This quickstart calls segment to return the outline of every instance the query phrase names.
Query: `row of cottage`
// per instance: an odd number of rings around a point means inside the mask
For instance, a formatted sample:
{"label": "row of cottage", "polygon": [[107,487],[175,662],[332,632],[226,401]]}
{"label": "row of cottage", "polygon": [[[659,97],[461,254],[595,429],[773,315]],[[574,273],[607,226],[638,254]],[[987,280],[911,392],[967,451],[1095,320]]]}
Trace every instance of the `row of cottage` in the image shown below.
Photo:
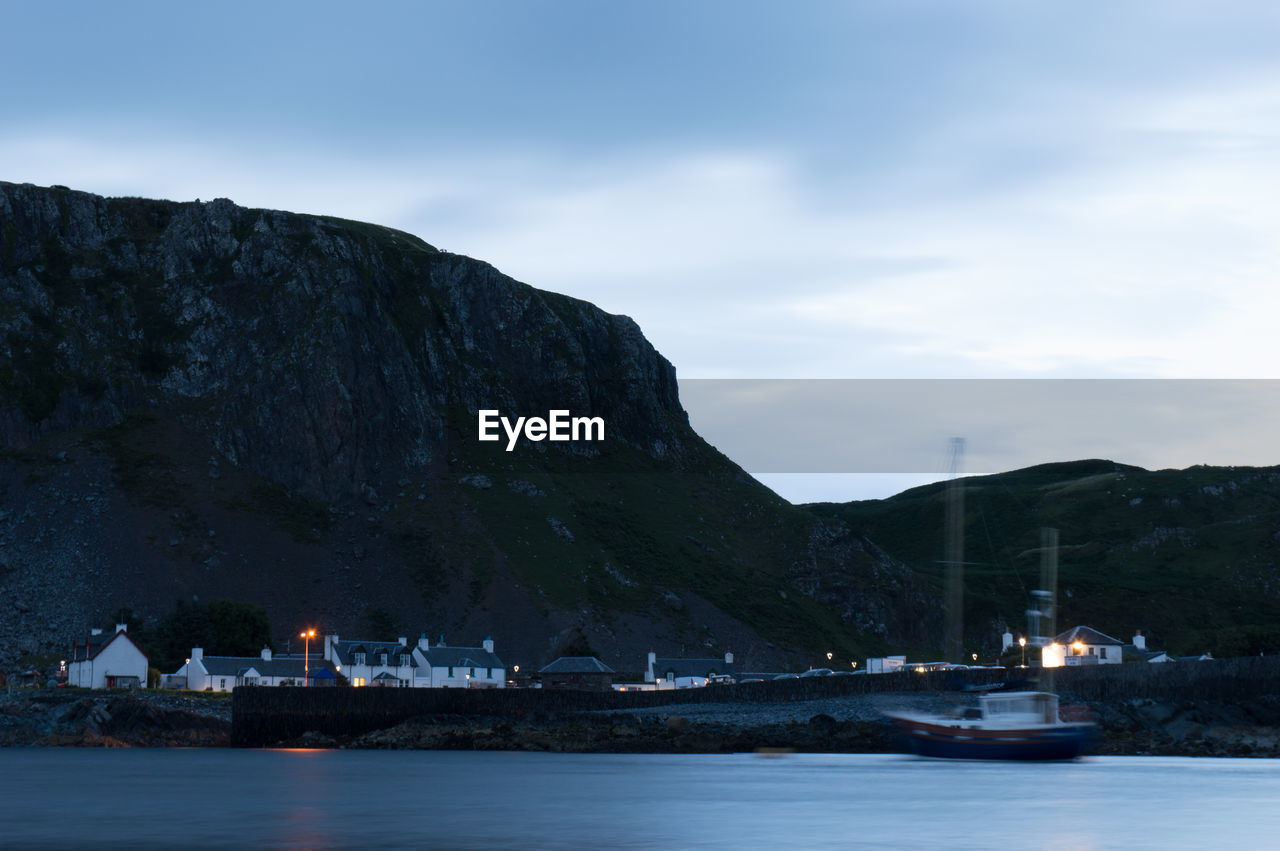
{"label": "row of cottage", "polygon": [[[229,691],[237,686],[334,685],[416,688],[505,688],[509,681],[507,667],[495,653],[493,639],[487,638],[477,647],[450,646],[442,639],[433,645],[424,634],[412,645],[404,636],[395,641],[343,640],[337,634],[323,636],[315,652],[277,655],[265,648],[255,657],[206,656],[201,648],[193,648],[183,667],[161,678],[162,687],[196,690]],[[648,653],[644,683],[615,685],[616,671],[594,657],[561,657],[537,671],[540,686],[555,688],[694,688],[735,673],[732,652],[716,658],[659,658],[652,652]],[[69,685],[93,688],[146,687],[149,659],[128,634],[126,625],[120,623],[111,635],[98,630],[73,645],[65,676]],[[1043,668],[1087,664],[1117,664],[1126,660],[1162,662],[1184,658],[1206,660],[1212,656],[1175,657],[1148,648],[1140,632],[1127,644],[1084,625],[1060,634],[1041,650]],[[866,673],[889,672],[907,667],[904,656],[867,661]],[[1003,635],[1003,650],[1013,647],[1012,634]]]}
{"label": "row of cottage", "polygon": [[[315,652],[276,655],[265,647],[257,657],[208,656],[198,647],[175,673],[161,675],[161,687],[205,691],[229,691],[238,686],[339,685],[414,688],[505,688],[508,683],[508,668],[495,653],[493,638],[486,638],[479,647],[450,646],[442,639],[433,645],[424,634],[413,645],[403,636],[396,641],[342,640],[337,634],[323,636]],[[111,634],[95,629],[85,639],[75,641],[66,665],[67,685],[90,688],[147,687],[149,657],[128,634],[127,625],[119,623]],[[648,654],[645,678],[650,688],[677,688],[703,686],[714,676],[733,673],[733,653],[711,659],[659,659],[652,651]],[[616,672],[595,657],[562,657],[538,670],[542,686],[571,688],[609,688]]]}

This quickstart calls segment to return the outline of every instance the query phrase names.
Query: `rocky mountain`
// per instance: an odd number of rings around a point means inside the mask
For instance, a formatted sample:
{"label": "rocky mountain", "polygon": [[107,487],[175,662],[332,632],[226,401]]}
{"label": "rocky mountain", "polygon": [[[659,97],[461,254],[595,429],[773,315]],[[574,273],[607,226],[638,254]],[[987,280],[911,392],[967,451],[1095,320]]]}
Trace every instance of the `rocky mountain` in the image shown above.
{"label": "rocky mountain", "polygon": [[[516,282],[481,261],[443,252],[404,232],[326,217],[241,208],[229,201],[174,203],[0,183],[0,607],[0,666],[28,653],[62,651],[73,636],[125,607],[154,620],[183,600],[225,597],[264,604],[283,643],[305,626],[376,639],[391,631],[473,644],[492,633],[506,663],[537,667],[568,646],[588,647],[621,671],[639,671],[645,650],[706,656],[732,649],[747,668],[856,657],[884,646],[936,644],[938,595],[909,568],[837,516],[817,517],[776,497],[694,434],[679,401],[674,370],[628,318]],[[535,417],[557,408],[605,420],[603,443],[478,442],[477,410]]]}

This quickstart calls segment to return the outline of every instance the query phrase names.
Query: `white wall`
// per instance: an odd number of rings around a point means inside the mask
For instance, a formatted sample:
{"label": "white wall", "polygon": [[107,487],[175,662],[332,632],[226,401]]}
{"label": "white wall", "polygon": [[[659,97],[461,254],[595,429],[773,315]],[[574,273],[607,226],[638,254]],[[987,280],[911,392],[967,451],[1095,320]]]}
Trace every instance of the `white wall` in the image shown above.
{"label": "white wall", "polygon": [[92,659],[80,662],[68,663],[68,685],[97,689],[107,689],[107,678],[125,676],[137,677],[141,688],[147,687],[148,661],[145,655],[128,639],[119,634]]}

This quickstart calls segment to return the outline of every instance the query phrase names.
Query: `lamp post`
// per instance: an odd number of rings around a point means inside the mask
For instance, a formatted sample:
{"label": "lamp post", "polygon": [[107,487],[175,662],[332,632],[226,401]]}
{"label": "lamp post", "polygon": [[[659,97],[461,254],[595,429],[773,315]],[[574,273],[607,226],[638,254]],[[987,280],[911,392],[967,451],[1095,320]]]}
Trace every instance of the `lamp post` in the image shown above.
{"label": "lamp post", "polygon": [[309,639],[315,636],[315,629],[309,629],[299,634],[304,640],[304,686],[309,685]]}
{"label": "lamp post", "polygon": [[1019,637],[1018,642],[1020,646],[1022,658],[1021,661],[1021,667],[1026,667],[1025,662],[1025,652],[1026,640],[1025,636]]}

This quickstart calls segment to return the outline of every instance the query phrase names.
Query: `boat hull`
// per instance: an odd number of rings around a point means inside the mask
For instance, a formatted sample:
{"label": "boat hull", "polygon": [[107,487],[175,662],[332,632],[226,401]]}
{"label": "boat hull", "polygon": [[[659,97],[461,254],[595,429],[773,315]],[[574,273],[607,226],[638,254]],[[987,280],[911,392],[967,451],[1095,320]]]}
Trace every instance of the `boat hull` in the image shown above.
{"label": "boat hull", "polygon": [[904,751],[925,757],[950,759],[1046,761],[1075,759],[1087,752],[1096,740],[1096,727],[1092,724],[1060,724],[1018,729],[991,729],[933,724],[913,719],[893,718],[893,724]]}

